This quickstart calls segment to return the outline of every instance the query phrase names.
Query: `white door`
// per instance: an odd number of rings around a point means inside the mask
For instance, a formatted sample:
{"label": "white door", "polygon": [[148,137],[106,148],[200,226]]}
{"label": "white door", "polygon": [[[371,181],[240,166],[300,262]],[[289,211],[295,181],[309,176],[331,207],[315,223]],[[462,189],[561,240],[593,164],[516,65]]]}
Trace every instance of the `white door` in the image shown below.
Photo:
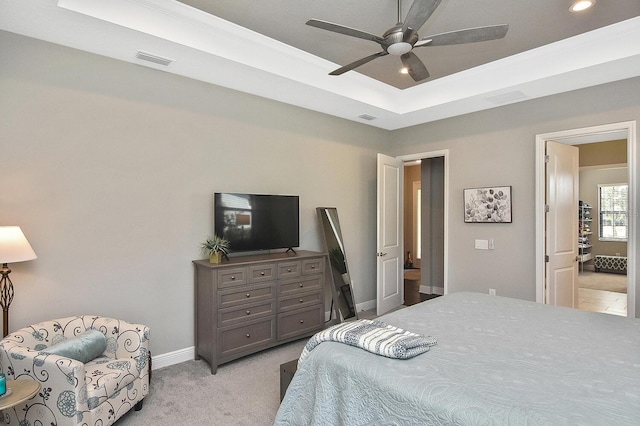
{"label": "white door", "polygon": [[548,212],[546,216],[546,254],[548,258],[546,265],[545,276],[546,282],[545,303],[554,305],[578,308],[578,225],[579,151],[577,147],[550,141],[546,141],[546,153],[548,160],[546,164],[546,202],[548,206]]}
{"label": "white door", "polygon": [[403,184],[404,176],[403,169],[404,165],[402,161],[392,157],[378,154],[377,165],[377,198],[378,202],[377,209],[377,316],[387,312],[401,305],[404,301],[403,240]]}

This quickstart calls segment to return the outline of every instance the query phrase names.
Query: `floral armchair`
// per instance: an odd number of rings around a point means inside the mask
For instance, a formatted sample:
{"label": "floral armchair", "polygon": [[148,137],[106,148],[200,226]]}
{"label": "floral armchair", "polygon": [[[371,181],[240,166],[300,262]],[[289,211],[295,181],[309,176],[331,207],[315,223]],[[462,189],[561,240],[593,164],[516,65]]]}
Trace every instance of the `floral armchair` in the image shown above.
{"label": "floral armchair", "polygon": [[[111,318],[84,315],[52,320],[26,327],[8,335],[0,343],[0,367],[8,380],[32,379],[41,383],[41,389],[32,399],[4,411],[4,422],[10,425],[94,425],[109,426],[134,406],[138,410],[142,408],[143,398],[149,393],[150,356],[149,349],[149,327]],[[45,352],[48,347],[78,335],[90,329],[98,330],[106,336],[106,349],[102,355],[86,363]]]}

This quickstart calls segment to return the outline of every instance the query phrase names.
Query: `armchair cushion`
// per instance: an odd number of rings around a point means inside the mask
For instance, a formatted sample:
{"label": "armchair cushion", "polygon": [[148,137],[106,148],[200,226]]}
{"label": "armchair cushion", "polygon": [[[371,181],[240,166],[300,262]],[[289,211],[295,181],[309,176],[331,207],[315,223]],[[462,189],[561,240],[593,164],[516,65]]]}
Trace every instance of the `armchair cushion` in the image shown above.
{"label": "armchair cushion", "polygon": [[121,390],[129,387],[130,385],[140,374],[137,370],[135,361],[129,358],[119,359],[113,359],[106,357],[99,357],[85,364],[87,391],[87,402],[90,410],[94,408]]}
{"label": "armchair cushion", "polygon": [[100,331],[93,329],[89,329],[75,337],[69,338],[46,348],[43,352],[54,354],[73,359],[81,362],[86,363],[100,356],[106,350],[107,346],[105,335]]}

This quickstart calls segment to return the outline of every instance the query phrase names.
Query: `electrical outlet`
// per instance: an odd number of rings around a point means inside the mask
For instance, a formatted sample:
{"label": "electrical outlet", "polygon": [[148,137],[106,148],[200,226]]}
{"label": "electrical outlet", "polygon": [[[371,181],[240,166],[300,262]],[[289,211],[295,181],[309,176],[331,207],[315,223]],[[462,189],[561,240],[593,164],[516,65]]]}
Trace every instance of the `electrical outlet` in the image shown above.
{"label": "electrical outlet", "polygon": [[494,250],[495,248],[495,241],[493,239],[489,239],[488,242],[488,249],[490,250]]}
{"label": "electrical outlet", "polygon": [[494,296],[496,296],[496,290],[494,289],[489,289],[489,295]]}

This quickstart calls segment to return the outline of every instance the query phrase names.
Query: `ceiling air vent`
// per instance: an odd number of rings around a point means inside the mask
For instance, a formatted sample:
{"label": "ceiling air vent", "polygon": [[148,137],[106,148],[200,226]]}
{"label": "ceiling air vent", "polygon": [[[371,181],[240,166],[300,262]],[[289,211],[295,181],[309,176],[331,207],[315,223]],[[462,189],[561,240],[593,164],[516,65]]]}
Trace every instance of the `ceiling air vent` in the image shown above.
{"label": "ceiling air vent", "polygon": [[167,66],[174,61],[174,60],[162,57],[145,52],[141,51],[138,51],[135,57],[138,59],[151,62],[165,66]]}
{"label": "ceiling air vent", "polygon": [[358,117],[365,120],[370,121],[377,119],[377,117],[367,114],[362,114],[358,116]]}
{"label": "ceiling air vent", "polygon": [[508,92],[501,94],[493,96],[487,97],[484,99],[493,103],[497,105],[502,105],[522,101],[529,97],[522,92],[517,90],[516,91]]}

